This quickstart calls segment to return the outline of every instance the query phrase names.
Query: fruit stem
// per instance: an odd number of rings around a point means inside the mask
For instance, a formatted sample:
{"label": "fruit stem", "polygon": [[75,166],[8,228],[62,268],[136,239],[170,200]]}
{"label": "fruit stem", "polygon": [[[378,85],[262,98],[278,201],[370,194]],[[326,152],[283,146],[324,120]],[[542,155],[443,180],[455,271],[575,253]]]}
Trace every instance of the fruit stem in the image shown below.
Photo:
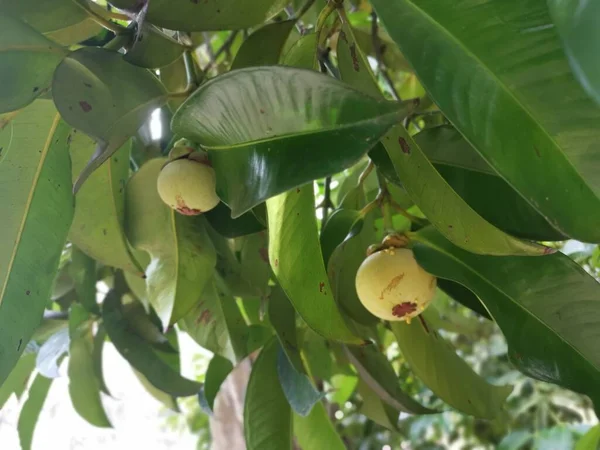
{"label": "fruit stem", "polygon": [[326,22],[330,15],[337,9],[342,7],[343,0],[328,0],[327,4],[321,11],[317,19],[316,29],[318,48],[322,48],[324,43],[323,35],[323,31],[325,27]]}
{"label": "fruit stem", "polygon": [[413,223],[423,226],[427,225],[427,222],[425,220],[413,215],[409,213],[405,210],[396,202],[392,199],[390,197],[390,204],[393,209]]}
{"label": "fruit stem", "polygon": [[394,230],[393,223],[393,219],[390,202],[391,198],[389,192],[387,188],[387,184],[383,176],[379,170],[377,170],[377,175],[379,186],[379,192],[377,196],[381,210],[383,218],[384,232],[391,232]]}
{"label": "fruit stem", "polygon": [[359,187],[363,185],[366,179],[372,172],[374,168],[374,164],[370,159],[369,162],[365,169],[362,172],[359,177],[357,185]]}

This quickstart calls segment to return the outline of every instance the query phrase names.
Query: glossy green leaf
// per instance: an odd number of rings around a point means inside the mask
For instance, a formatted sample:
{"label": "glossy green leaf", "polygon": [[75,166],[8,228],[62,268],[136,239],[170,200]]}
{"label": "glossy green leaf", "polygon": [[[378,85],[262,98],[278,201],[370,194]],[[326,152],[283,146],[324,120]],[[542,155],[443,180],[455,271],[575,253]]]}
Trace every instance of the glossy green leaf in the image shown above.
{"label": "glossy green leaf", "polygon": [[89,312],[96,315],[100,315],[100,310],[96,300],[96,283],[97,279],[96,274],[96,261],[84,253],[78,248],[73,246],[71,252],[71,262],[68,267],[69,273],[73,280],[75,285],[75,290],[80,304]]}
{"label": "glossy green leaf", "polygon": [[399,411],[414,414],[429,414],[438,412],[423,406],[401,390],[398,378],[391,364],[384,355],[373,346],[365,346],[361,347],[349,346],[344,349],[346,355],[357,371],[362,381],[366,383],[369,388],[387,404]]}
{"label": "glossy green leaf", "polygon": [[294,368],[300,373],[305,373],[305,369],[300,352],[298,337],[296,326],[296,316],[294,308],[284,292],[278,285],[272,289],[268,304],[268,312],[270,321],[279,340],[281,346]]}
{"label": "glossy green leaf", "polygon": [[330,420],[322,402],[318,402],[312,409],[308,416],[304,417],[297,414],[293,414],[293,429],[295,438],[301,449],[314,449],[345,450],[346,446],[336,431]]}
{"label": "glossy green leaf", "polygon": [[368,326],[376,324],[380,320],[367,311],[358,297],[356,290],[355,282],[357,271],[366,257],[366,251],[369,246],[376,243],[373,220],[373,216],[368,214],[359,228],[359,232],[349,227],[347,237],[335,249],[331,255],[327,268],[329,280],[337,303],[344,312],[352,319],[360,324]]}
{"label": "glossy green leaf", "polygon": [[25,107],[40,95],[49,89],[54,71],[66,54],[66,50],[49,40],[32,28],[19,20],[4,13],[0,13],[0,70],[2,74],[2,83],[0,87],[0,113],[9,112]]}
{"label": "glossy green leaf", "polygon": [[600,284],[563,253],[558,253],[541,258],[510,257],[498,258],[470,254],[454,246],[433,230],[428,228],[422,230],[414,237],[423,243],[415,246],[415,256],[424,269],[436,276],[453,280],[466,286],[477,294],[501,329],[508,342],[510,359],[517,368],[529,376],[566,387],[589,396],[597,406],[600,401],[599,384],[592,380],[600,380],[600,355],[596,340],[600,318]]}
{"label": "glossy green leaf", "polygon": [[312,183],[267,200],[269,227],[269,259],[275,276],[296,310],[309,327],[327,339],[356,343],[361,342],[349,329],[335,303],[325,269],[319,244],[316,218],[314,214],[314,195]]}
{"label": "glossy green leaf", "polygon": [[217,174],[217,190],[222,200],[232,208],[232,216],[236,217],[267,199],[312,180],[338,172],[356,163],[390,126],[402,119],[408,113],[408,105],[374,99],[358,92],[337,80],[313,71],[280,66],[243,69],[227,73],[204,84],[184,103],[174,116],[172,126],[174,132],[197,142],[207,149]]}
{"label": "glossy green leaf", "polygon": [[96,377],[96,373],[94,368],[92,323],[88,314],[82,306],[76,304],[70,309],[69,322],[70,341],[68,371],[69,383],[69,394],[74,408],[81,417],[91,424],[98,427],[112,427],[103,407],[100,394],[100,383]]}
{"label": "glossy green leaf", "polygon": [[207,284],[197,303],[189,313],[180,322],[180,326],[202,347],[229,360],[235,365],[247,355],[247,348],[246,341],[248,337],[248,328],[233,298],[221,278],[215,275],[214,279]]}
{"label": "glossy green leaf", "polygon": [[[362,217],[359,211],[341,208],[334,211],[323,226],[320,233],[320,241],[324,262],[327,268],[330,258],[335,250],[347,237],[351,229],[361,221]],[[358,226],[362,229],[362,223]]]}
{"label": "glossy green leaf", "polygon": [[28,353],[24,352],[18,362],[4,382],[0,387],[0,411],[13,392],[19,399],[27,386],[28,381],[35,366],[36,355],[32,352]]}
{"label": "glossy green leaf", "polygon": [[279,346],[277,339],[273,338],[262,350],[253,366],[246,392],[244,411],[244,430],[247,450],[279,450],[292,449],[292,412],[279,382],[276,365]]}
{"label": "glossy green leaf", "polygon": [[[131,141],[127,141],[117,152],[92,174],[86,183],[78,192],[75,198],[75,213],[68,239],[91,257],[103,264],[119,268],[141,276],[143,270],[132,255],[123,231],[125,200],[125,186],[129,177],[129,160]],[[72,164],[73,182],[76,180],[94,153],[96,145],[92,139],[83,133],[72,130],[70,137],[70,152]]]}
{"label": "glossy green leaf", "polygon": [[254,290],[256,295],[265,300],[271,287],[267,285],[271,277],[271,268],[269,264],[268,249],[268,236],[266,232],[263,232],[247,236],[242,239],[242,244],[240,252],[241,276]]}
{"label": "glossy green leaf", "polygon": [[37,422],[53,380],[38,374],[35,378],[29,390],[27,399],[21,409],[17,426],[19,438],[22,450],[31,450],[32,446],[33,436]]}
{"label": "glossy green leaf", "polygon": [[158,28],[152,25],[144,24],[138,33],[136,41],[133,46],[124,57],[126,61],[137,66],[148,68],[161,68],[170,64],[177,60],[183,53],[185,49],[179,42],[166,34]]}
{"label": "glossy green leaf", "polygon": [[231,361],[218,355],[214,355],[209,364],[205,375],[205,379],[202,390],[199,394],[199,401],[201,406],[207,413],[212,414],[215,400],[221,386],[225,381],[227,377],[232,371],[234,367]]}
{"label": "glossy green leaf", "polygon": [[118,294],[110,290],[105,299],[103,305],[103,322],[107,333],[115,347],[123,357],[130,363],[132,367],[140,372],[157,388],[176,397],[196,395],[201,388],[200,384],[185,378],[175,371],[154,352],[150,344],[131,330],[128,321],[124,315]]}
{"label": "glossy green leaf", "polygon": [[213,276],[216,259],[214,247],[208,236],[204,219],[200,216],[191,217],[180,215],[163,203],[158,194],[156,187],[157,177],[166,159],[154,159],[149,161],[130,179],[126,189],[126,233],[130,243],[137,249],[146,251],[152,259],[146,270],[146,281],[149,301],[157,313],[165,328],[185,316],[197,304],[204,287]]}
{"label": "glossy green leaf", "polygon": [[4,381],[15,365],[41,319],[45,305],[50,296],[54,278],[73,214],[73,199],[71,191],[70,166],[67,140],[69,128],[62,122],[51,102],[46,100],[39,100],[24,110],[9,122],[0,132],[0,178],[2,185],[0,192],[0,209],[2,213],[2,234],[0,238],[0,384]]}
{"label": "glossy green leaf", "polygon": [[234,238],[256,233],[265,229],[265,228],[256,218],[252,212],[248,212],[235,219],[231,219],[231,210],[223,203],[219,203],[215,208],[204,215],[209,223],[218,233],[227,238]]}
{"label": "glossy green leaf", "polygon": [[462,285],[453,281],[444,279],[438,279],[438,288],[440,289],[456,301],[483,317],[491,320],[489,313],[483,304],[473,292]]}
{"label": "glossy green leaf", "polygon": [[308,415],[315,404],[323,398],[324,394],[319,392],[315,387],[309,377],[304,373],[305,371],[300,372],[295,369],[280,344],[278,350],[276,363],[277,367],[278,378],[286,398],[295,413],[304,417]]}
{"label": "glossy green leaf", "polygon": [[[500,229],[518,237],[535,240],[562,240],[566,237],[558,231],[528,203],[486,163],[470,144],[451,126],[443,126],[424,130],[415,136],[414,140],[452,189],[485,219]],[[379,166],[386,163],[387,153],[383,152],[375,160]],[[375,156],[373,150],[370,155]],[[498,208],[499,203],[503,208]]]}
{"label": "glossy green leaf", "polygon": [[151,112],[166,102],[167,95],[162,85],[151,72],[126,62],[121,54],[100,48],[85,47],[69,54],[56,69],[52,84],[53,97],[59,112],[66,122],[96,139],[98,144],[96,150],[86,166],[80,173],[75,185],[76,192],[87,178],[119,149],[138,129],[148,118]]}
{"label": "glossy green leaf", "polygon": [[243,43],[237,53],[230,70],[240,69],[250,67],[277,64],[279,61],[283,47],[288,37],[296,22],[295,20],[288,20],[286,21],[276,22],[265,25],[252,33]]}
{"label": "glossy green leaf", "polygon": [[488,419],[492,419],[499,413],[506,399],[513,389],[509,386],[495,386],[490,384],[473,371],[469,365],[459,357],[451,346],[427,320],[427,312],[421,316],[425,322],[425,326],[420,320],[413,320],[410,325],[403,322],[395,322],[391,324],[392,330],[396,338],[402,354],[416,376],[439,397],[451,406],[464,413]]}
{"label": "glossy green leaf", "polygon": [[575,450],[597,450],[600,446],[600,425],[596,425],[589,430],[585,435],[578,440],[575,446]]}
{"label": "glossy green leaf", "polygon": [[[460,197],[436,170],[402,124],[398,124],[388,132],[381,141],[398,176],[409,195],[435,227],[449,239],[467,250],[477,253],[501,255],[523,254],[540,255],[547,251],[545,247],[520,240],[508,235],[485,220]],[[351,29],[344,19],[343,28],[344,35],[338,42],[338,55],[341,77],[362,91],[374,96],[381,95],[370,70],[365,56],[355,42]]]}
{"label": "glossy green leaf", "polygon": [[[251,2],[240,2],[236,0],[220,0],[216,2],[209,1],[169,0],[152,0],[149,4],[146,20],[158,26],[173,30],[190,31],[205,31],[230,30],[248,28],[262,23],[280,11],[287,2],[280,0],[255,0]],[[111,4],[120,9],[138,10],[139,6],[138,0],[111,0]]]}
{"label": "glossy green leaf", "polygon": [[590,96],[600,103],[600,65],[597,58],[598,46],[600,39],[600,31],[595,20],[600,14],[600,4],[593,1],[581,1],[547,0],[551,15],[561,37],[568,60],[577,79]]}
{"label": "glossy green leaf", "polygon": [[[482,1],[478,0],[442,4],[435,0],[373,0],[373,4],[386,28],[416,72],[425,88],[445,115],[496,171],[561,232],[583,241],[596,242],[600,240],[600,230],[597,225],[600,220],[600,189],[597,124],[600,117],[600,110],[580,86],[570,69],[558,35],[552,24],[546,2],[535,0]],[[573,211],[588,211],[583,219]],[[453,76],[439,76],[441,72]],[[571,11],[575,5],[565,7]]]}
{"label": "glossy green leaf", "polygon": [[257,324],[252,324],[248,326],[248,334],[246,346],[246,353],[250,354],[263,347],[273,336],[273,330],[268,326]]}

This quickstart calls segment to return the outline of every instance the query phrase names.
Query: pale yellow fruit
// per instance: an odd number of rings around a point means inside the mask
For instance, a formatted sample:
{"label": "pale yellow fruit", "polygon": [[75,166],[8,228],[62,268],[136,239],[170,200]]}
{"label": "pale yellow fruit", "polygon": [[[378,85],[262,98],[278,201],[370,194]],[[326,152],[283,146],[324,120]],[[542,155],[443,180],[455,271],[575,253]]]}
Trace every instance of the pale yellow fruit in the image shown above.
{"label": "pale yellow fruit", "polygon": [[214,169],[207,164],[190,159],[182,158],[168,163],[160,172],[157,183],[158,192],[163,202],[180,213],[186,215],[197,215],[209,211],[215,207],[220,201],[216,193],[216,181]]}
{"label": "pale yellow fruit", "polygon": [[410,320],[420,314],[429,304],[435,295],[436,287],[436,278],[420,267],[414,257],[412,250],[408,249],[389,248],[368,256],[359,267],[356,278],[356,288],[358,297],[367,310],[379,318],[390,321],[404,320],[410,323]]}

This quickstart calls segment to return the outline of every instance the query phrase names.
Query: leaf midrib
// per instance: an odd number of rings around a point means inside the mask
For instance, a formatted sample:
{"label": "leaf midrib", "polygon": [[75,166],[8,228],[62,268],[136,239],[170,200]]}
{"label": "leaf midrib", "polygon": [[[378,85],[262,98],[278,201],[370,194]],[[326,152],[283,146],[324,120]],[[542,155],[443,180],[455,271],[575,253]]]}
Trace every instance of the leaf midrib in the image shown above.
{"label": "leaf midrib", "polygon": [[[440,23],[413,2],[415,0],[402,0],[409,4],[436,28],[458,47],[461,49],[484,69],[486,74],[492,79],[496,81],[497,85],[513,100],[515,104],[523,110],[536,126],[551,143],[557,154],[561,155],[566,165],[570,166],[572,170],[594,197],[597,197],[595,193],[584,178],[580,174],[569,158],[565,154],[555,140],[541,124],[529,108],[524,105],[506,85],[502,80],[498,78],[492,70],[474,53],[460,40]],[[488,163],[494,167],[485,155],[477,150],[477,146],[472,143],[468,137],[461,133],[465,139],[473,146]],[[528,203],[546,219],[546,215],[535,205],[531,204],[529,198],[522,196]],[[502,176],[517,192],[521,192],[513,185],[512,181],[507,179]],[[385,2],[391,0],[381,0]]]}
{"label": "leaf midrib", "polygon": [[[483,281],[489,286],[506,298],[512,303],[517,305],[528,316],[532,317],[549,330],[559,339],[566,344],[586,362],[588,362],[596,371],[600,371],[598,367],[582,354],[580,350],[574,347],[572,343],[565,339],[550,326],[526,308],[520,303],[514,300],[511,296],[507,294],[500,288],[493,283],[476,270],[452,254],[448,252],[431,241],[432,240],[415,237],[416,240],[420,240],[424,245],[428,246],[445,255],[453,260]],[[483,300],[480,300],[492,318],[495,316],[489,311],[489,309]]]}
{"label": "leaf midrib", "polygon": [[29,214],[31,206],[45,161],[56,130],[60,121],[60,115],[56,113],[48,134],[46,141],[44,145],[28,196],[23,212],[23,216],[11,255],[9,263],[7,267],[6,277],[0,290],[0,305],[2,304],[11,275],[10,275],[20,246],[23,233]]}

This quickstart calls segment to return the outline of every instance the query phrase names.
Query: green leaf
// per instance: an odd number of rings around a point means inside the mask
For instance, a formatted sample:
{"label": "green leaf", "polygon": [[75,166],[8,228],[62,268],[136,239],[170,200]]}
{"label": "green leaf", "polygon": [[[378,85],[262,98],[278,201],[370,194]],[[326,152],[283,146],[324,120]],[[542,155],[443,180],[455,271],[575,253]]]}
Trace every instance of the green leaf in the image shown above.
{"label": "green leaf", "polygon": [[70,342],[68,372],[69,382],[69,394],[74,408],[81,417],[91,424],[98,427],[112,427],[102,404],[100,393],[100,383],[96,376],[96,372],[94,368],[92,323],[88,314],[82,306],[75,305],[70,309],[69,320],[69,326]]}
{"label": "green leaf", "polygon": [[278,350],[276,363],[277,367],[278,378],[286,398],[295,413],[301,416],[306,417],[310,412],[314,405],[324,397],[324,394],[319,392],[314,386],[309,377],[302,371],[297,371],[290,361],[280,344]]}
{"label": "green leaf", "polygon": [[297,372],[302,373],[306,372],[299,349],[299,344],[296,325],[296,317],[294,308],[286,295],[279,286],[274,286],[271,292],[268,304],[268,312],[270,320],[283,350]]}
{"label": "green leaf", "polygon": [[470,254],[454,246],[433,230],[427,227],[414,236],[422,243],[415,246],[415,255],[420,265],[426,270],[436,276],[453,280],[466,286],[478,296],[501,329],[508,342],[510,359],[517,368],[527,375],[548,382],[557,384],[587,395],[598,405],[600,401],[599,384],[592,380],[600,380],[600,353],[595,338],[600,318],[599,283],[562,252],[540,258],[511,257],[497,258]]}
{"label": "green leaf", "polygon": [[199,394],[199,401],[202,408],[209,414],[213,413],[215,400],[221,386],[225,381],[227,377],[232,371],[234,367],[231,361],[218,355],[214,355],[209,364],[205,375],[205,379],[203,387]]}
{"label": "green leaf", "polygon": [[[355,282],[357,271],[366,257],[366,251],[369,246],[376,243],[376,239],[374,230],[373,215],[363,218],[359,227],[354,223],[347,230],[347,236],[335,249],[332,254],[327,267],[328,275],[334,297],[342,310],[352,319],[360,324],[368,326],[374,325],[380,320],[367,311],[358,297],[356,290]],[[331,215],[331,221],[338,215]],[[355,228],[362,228],[358,232]],[[338,210],[342,212],[347,210]],[[359,212],[351,211],[357,214]],[[321,237],[323,242],[323,233]]]}
{"label": "green leaf", "polygon": [[312,180],[333,174],[356,163],[390,126],[402,119],[408,112],[408,105],[374,99],[354,90],[337,80],[314,71],[278,66],[243,69],[227,73],[207,82],[188,98],[174,116],[172,126],[174,132],[197,142],[207,149],[217,174],[217,191],[236,217],[269,198]]}
{"label": "green leaf", "polygon": [[185,49],[179,42],[166,34],[158,28],[152,25],[144,24],[138,33],[137,38],[132,48],[125,54],[124,59],[128,62],[137,66],[148,68],[161,68],[170,64],[177,60],[183,53]]}
{"label": "green leaf", "polygon": [[[216,2],[193,1],[187,0],[151,0],[149,4],[146,16],[147,21],[161,27],[173,30],[188,31],[209,31],[243,29],[251,27],[262,23],[280,11],[287,2],[282,0],[256,0],[249,2],[234,0],[220,0]],[[112,5],[120,9],[139,10],[139,2],[135,0],[110,0]]]}
{"label": "green leaf", "polygon": [[[543,246],[519,240],[508,235],[485,220],[462,199],[442,177],[428,160],[424,153],[402,125],[398,124],[388,132],[381,141],[398,176],[409,195],[435,227],[449,239],[471,252],[498,255],[527,254],[537,255],[544,254],[547,249]],[[342,16],[344,37],[340,36],[338,43],[338,54],[340,73],[343,79],[370,95],[382,95],[370,71],[368,62],[355,42],[351,29]]]}
{"label": "green leaf", "polygon": [[160,171],[166,160],[161,158],[150,160],[140,168],[129,181],[126,190],[126,233],[132,246],[149,254],[152,260],[146,270],[146,280],[149,301],[157,313],[165,328],[185,316],[198,302],[201,293],[213,275],[216,259],[215,250],[206,231],[205,220],[200,216],[191,217],[180,215],[163,203],[158,194],[156,183]]}
{"label": "green leaf", "polygon": [[402,354],[416,376],[439,397],[451,406],[464,413],[487,419],[493,419],[499,412],[512,390],[511,386],[493,386],[473,371],[470,366],[457,355],[455,351],[440,335],[427,320],[427,312],[422,315],[424,323],[418,320],[413,320],[410,324],[397,322],[391,323],[391,328],[396,338]]}
{"label": "green leaf", "polygon": [[268,293],[270,289],[268,283],[271,277],[271,268],[269,264],[268,249],[268,238],[267,233],[263,232],[250,235],[243,238],[240,252],[241,276],[253,289],[256,295],[263,299],[267,298]]}
{"label": "green leaf", "polygon": [[357,391],[362,399],[362,403],[360,406],[359,412],[380,425],[392,431],[397,431],[397,424],[400,413],[394,408],[388,404],[383,402],[373,389],[361,378],[358,383]]}
{"label": "green leaf", "polygon": [[324,262],[327,267],[331,256],[339,245],[345,241],[351,229],[358,225],[357,229],[362,227],[363,218],[359,211],[341,208],[334,211],[323,226],[320,233],[320,241]]}
{"label": "green leaf", "polygon": [[92,353],[94,368],[95,376],[98,381],[100,385],[100,388],[105,394],[110,396],[111,394],[107,387],[104,377],[103,368],[103,351],[106,338],[106,331],[102,323],[99,322],[97,331],[94,337],[93,348],[93,355]]}
{"label": "green leaf", "polygon": [[319,244],[316,218],[314,212],[314,192],[312,183],[267,200],[269,227],[269,259],[275,276],[296,310],[309,327],[325,338],[350,343],[359,343],[360,339],[350,331],[335,303],[325,269]]}
{"label": "green leaf", "polygon": [[138,129],[148,118],[151,112],[165,103],[168,96],[158,79],[147,70],[127,63],[119,53],[99,48],[85,47],[70,53],[55,70],[52,86],[53,97],[58,110],[66,122],[96,139],[97,148],[87,165],[80,173],[74,188],[76,192],[88,177],[117,151]]}
{"label": "green leaf", "polygon": [[[277,341],[274,337],[262,350],[253,366],[246,392],[244,411],[244,429],[246,445],[249,450],[277,450],[292,449],[292,412],[279,382],[276,365],[279,346]],[[313,447],[303,447],[308,449]]]}
{"label": "green leaf", "polygon": [[21,357],[18,362],[4,382],[0,387],[0,410],[13,393],[19,398],[20,398],[24,391],[35,365],[36,356],[34,352],[29,353],[25,352]]}
{"label": "green leaf", "polygon": [[242,68],[278,64],[283,47],[290,33],[294,27],[296,20],[285,20],[287,21],[276,22],[265,25],[252,33],[243,43],[239,49],[231,66],[231,70],[242,69]]}
{"label": "green leaf", "polygon": [[565,52],[575,76],[588,94],[594,98],[596,102],[600,104],[600,65],[596,56],[598,51],[598,43],[600,39],[600,32],[594,20],[600,15],[600,6],[597,2],[548,0],[548,4],[551,15],[561,37]]}
{"label": "green leaf", "polygon": [[247,355],[247,348],[246,343],[248,336],[248,328],[245,323],[234,299],[219,276],[215,275],[214,279],[208,283],[198,302],[179,324],[200,346],[229,360],[235,365]]}
{"label": "green leaf", "polygon": [[600,425],[596,425],[589,430],[585,435],[578,440],[575,446],[575,450],[597,450],[600,446]]}
{"label": "green leaf", "polygon": [[96,300],[96,280],[96,264],[95,260],[89,257],[78,248],[73,246],[71,252],[71,262],[68,268],[69,273],[73,280],[75,285],[75,289],[79,303],[89,312],[96,315],[100,315],[100,310]]}
{"label": "green leaf", "polygon": [[134,373],[148,394],[149,394],[154,398],[161,403],[167,408],[174,412],[181,412],[177,403],[177,399],[152,385],[145,376],[134,369]]}
{"label": "green leaf", "polygon": [[[128,271],[141,276],[143,271],[139,264],[132,255],[123,231],[123,225],[125,210],[125,187],[129,174],[129,160],[131,141],[127,141],[118,151],[90,176],[87,182],[78,192],[75,199],[75,214],[69,234],[69,240],[76,245],[85,253],[101,263]],[[72,130],[70,137],[70,152],[72,164],[73,181],[75,182],[94,153],[96,144],[92,139],[83,133]]]}
{"label": "green leaf", "polygon": [[317,51],[317,33],[310,33],[303,36],[295,42],[293,46],[281,57],[281,64],[286,66],[310,69],[314,68],[316,63]]}
{"label": "green leaf", "polygon": [[0,13],[0,69],[3,79],[0,89],[0,113],[9,112],[25,107],[50,88],[53,72],[68,52],[62,48],[46,38],[35,30],[19,20],[4,13]]}
{"label": "green leaf", "polygon": [[337,433],[329,418],[322,402],[318,402],[312,409],[308,416],[304,417],[297,414],[293,414],[293,425],[294,435],[300,448],[305,449],[345,450],[346,448],[341,438]]}
{"label": "green leaf", "polygon": [[235,219],[231,219],[231,210],[223,203],[219,203],[214,209],[204,214],[207,220],[214,229],[221,235],[227,238],[234,238],[256,233],[266,228],[260,223],[252,212],[248,212]]}
{"label": "green leaf", "polygon": [[22,450],[31,450],[35,427],[53,380],[38,374],[35,378],[29,390],[28,397],[23,406],[20,413],[17,427],[20,442]]}
{"label": "green leaf", "polygon": [[[430,0],[373,0],[373,4],[386,28],[416,72],[423,85],[444,114],[497,172],[562,233],[583,241],[596,242],[600,240],[600,204],[599,199],[600,189],[597,124],[600,117],[600,111],[574,78],[562,49],[559,37],[551,22],[546,2],[535,0],[484,1],[468,0],[457,5]],[[588,211],[583,218],[572,211]],[[440,72],[453,76],[439,76]]]}
{"label": "green leaf", "polygon": [[333,366],[332,356],[327,341],[310,329],[302,329],[302,348],[301,352],[303,360],[306,364],[308,373],[311,378],[327,381],[333,376],[334,367]]}
{"label": "green leaf", "polygon": [[423,406],[414,400],[401,389],[398,378],[391,364],[384,355],[372,346],[367,346],[359,347],[349,346],[344,348],[345,354],[356,369],[362,381],[383,401],[398,411],[413,414],[430,414],[438,412]]}
{"label": "green leaf", "polygon": [[[566,237],[559,232],[489,166],[466,140],[453,128],[448,125],[424,130],[413,138],[416,143],[454,191],[485,219],[502,230],[518,237],[534,240],[562,240]],[[391,162],[384,151],[376,156],[374,149],[370,154],[379,166],[389,164],[392,171]],[[500,204],[501,208],[496,207]]]}
{"label": "green leaf", "polygon": [[0,238],[0,386],[12,370],[40,321],[47,301],[50,297],[54,278],[73,214],[73,199],[71,191],[70,168],[67,139],[69,128],[62,122],[50,101],[39,100],[18,114],[0,132],[0,178],[2,185],[0,192],[0,209],[2,213],[2,234]]}
{"label": "green leaf", "polygon": [[114,291],[110,291],[105,298],[103,305],[103,321],[107,334],[118,351],[131,365],[135,369],[142,373],[152,385],[161,390],[176,397],[182,397],[196,395],[202,386],[198,383],[184,378],[154,352],[150,344],[130,329],[130,325],[124,315],[118,294]]}

